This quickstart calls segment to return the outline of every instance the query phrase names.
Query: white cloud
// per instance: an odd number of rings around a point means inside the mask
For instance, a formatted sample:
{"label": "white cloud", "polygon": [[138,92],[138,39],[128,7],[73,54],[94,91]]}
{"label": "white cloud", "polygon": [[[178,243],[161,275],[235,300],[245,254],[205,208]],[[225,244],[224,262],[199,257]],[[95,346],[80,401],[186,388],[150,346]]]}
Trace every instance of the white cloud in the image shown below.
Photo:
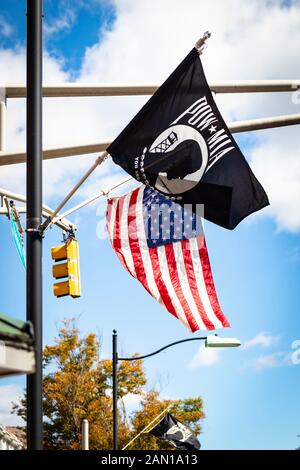
{"label": "white cloud", "polygon": [[142,398],[143,398],[142,395],[135,394],[131,393],[128,393],[123,399],[123,400],[127,414],[139,408]]}
{"label": "white cloud", "polygon": [[61,14],[52,21],[50,22],[45,22],[44,25],[44,30],[47,36],[48,35],[53,35],[63,31],[65,32],[71,29],[74,24],[76,17],[75,12],[71,9],[66,9],[63,14]]}
{"label": "white cloud", "polygon": [[262,332],[260,333],[259,333],[253,338],[245,342],[244,343],[242,347],[244,349],[248,349],[252,347],[258,346],[266,348],[272,346],[278,342],[279,338],[278,336],[271,335],[270,333]]}
{"label": "white cloud", "polygon": [[268,355],[262,355],[246,363],[244,367],[255,369],[253,370],[259,371],[270,368],[275,368],[287,366],[293,364],[291,358],[291,353],[281,352],[283,351],[279,351]]}
{"label": "white cloud", "polygon": [[12,406],[12,402],[18,402],[18,400],[23,394],[23,388],[17,384],[11,384],[9,385],[4,385],[0,386],[0,424],[6,426],[13,426],[24,425],[23,421],[20,417],[11,414]]}
{"label": "white cloud", "polygon": [[220,352],[218,349],[210,348],[206,348],[203,344],[187,366],[190,368],[207,367],[208,367],[212,366],[220,361]]}
{"label": "white cloud", "polygon": [[4,36],[5,38],[9,37],[13,34],[14,30],[13,26],[9,23],[7,22],[3,16],[0,16],[0,35]]}
{"label": "white cloud", "polygon": [[[294,78],[300,76],[300,63],[297,56],[300,46],[300,0],[292,1],[289,8],[274,0],[254,0],[248,3],[237,0],[213,0],[209,2],[202,0],[192,0],[188,2],[133,0],[114,0],[116,23],[101,32],[101,41],[87,48],[78,78],[78,82],[152,82],[161,83],[191,48],[202,32],[209,28],[213,34],[203,58],[208,81],[243,79]],[[101,141],[115,137],[145,101],[146,97],[44,99],[44,147]],[[272,205],[259,215],[271,217],[276,221],[278,228],[295,232],[300,230],[299,192],[300,160],[298,152],[298,127],[288,129],[261,131],[255,134],[256,142],[248,156],[255,173],[267,190]],[[299,105],[293,104],[290,94],[247,94],[230,96],[218,96],[217,101],[227,120],[242,119],[267,115],[299,112]],[[92,160],[92,156],[64,159],[45,163],[45,198],[47,203],[60,200]],[[24,100],[9,100],[8,147],[18,149],[25,145],[25,115]],[[25,80],[25,65],[24,50],[1,50],[0,56],[1,82],[19,82]],[[24,188],[24,164],[0,169],[0,185],[16,191]],[[82,190],[80,196],[90,195],[92,188],[101,189],[110,178],[116,178],[123,173],[116,166],[105,164]],[[67,82],[72,75],[64,71],[62,62],[48,55],[45,59],[44,82]]]}

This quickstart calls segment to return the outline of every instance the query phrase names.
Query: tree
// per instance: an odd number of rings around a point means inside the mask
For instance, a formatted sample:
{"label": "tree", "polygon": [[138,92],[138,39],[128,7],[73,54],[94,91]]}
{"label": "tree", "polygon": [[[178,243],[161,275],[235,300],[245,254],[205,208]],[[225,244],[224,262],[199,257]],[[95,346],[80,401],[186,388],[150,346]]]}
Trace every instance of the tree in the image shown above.
{"label": "tree", "polygon": [[[90,426],[90,449],[112,449],[112,360],[104,360],[99,358],[100,344],[95,334],[90,333],[85,336],[81,336],[75,320],[65,320],[59,331],[54,345],[45,347],[43,353],[44,377],[43,381],[44,433],[44,448],[49,449],[80,449],[81,443],[81,424],[83,419],[88,419]],[[143,429],[150,422],[170,404],[171,410],[178,419],[189,426],[197,433],[201,431],[200,420],[204,417],[202,401],[200,397],[183,400],[165,400],[161,399],[158,392],[153,390],[145,391],[147,381],[143,367],[143,361],[138,359],[133,361],[122,361],[118,368],[118,391],[120,399],[119,416],[119,442],[121,448]],[[142,435],[132,444],[131,448],[150,449],[161,449],[172,448],[167,444],[149,435]],[[126,414],[123,398],[130,393],[142,396],[141,409],[135,412],[129,418]],[[26,415],[26,397],[24,396],[19,404],[14,404],[13,412],[25,419]]]}

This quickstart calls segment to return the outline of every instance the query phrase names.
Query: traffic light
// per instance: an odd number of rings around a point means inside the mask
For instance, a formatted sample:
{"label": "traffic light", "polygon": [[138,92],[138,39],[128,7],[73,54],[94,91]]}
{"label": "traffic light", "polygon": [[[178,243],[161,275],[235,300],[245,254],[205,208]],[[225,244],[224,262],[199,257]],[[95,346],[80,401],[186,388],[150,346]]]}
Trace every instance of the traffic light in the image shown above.
{"label": "traffic light", "polygon": [[[80,278],[79,255],[78,241],[72,237],[69,237],[64,245],[56,246],[51,249],[51,255],[56,264],[52,268],[53,277],[57,279],[68,278],[68,279],[62,282],[56,283],[53,286],[54,296],[59,297],[69,295],[75,298],[81,296]],[[64,263],[57,263],[64,260]]]}

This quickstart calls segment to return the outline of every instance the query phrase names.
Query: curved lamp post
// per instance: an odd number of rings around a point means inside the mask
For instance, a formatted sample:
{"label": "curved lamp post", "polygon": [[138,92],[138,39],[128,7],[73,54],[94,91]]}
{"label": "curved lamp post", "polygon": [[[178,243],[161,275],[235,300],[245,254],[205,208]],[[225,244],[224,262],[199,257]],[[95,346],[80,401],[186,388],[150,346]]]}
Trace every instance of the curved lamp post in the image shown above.
{"label": "curved lamp post", "polygon": [[112,342],[112,378],[113,400],[113,450],[118,450],[118,419],[117,410],[118,394],[117,371],[119,361],[134,361],[147,358],[155,355],[175,345],[186,342],[200,340],[205,341],[205,347],[237,347],[241,345],[241,343],[238,339],[232,338],[223,338],[216,335],[210,335],[202,337],[197,337],[180,340],[169,344],[151,353],[142,356],[126,357],[119,357],[117,347],[117,331],[113,329]]}

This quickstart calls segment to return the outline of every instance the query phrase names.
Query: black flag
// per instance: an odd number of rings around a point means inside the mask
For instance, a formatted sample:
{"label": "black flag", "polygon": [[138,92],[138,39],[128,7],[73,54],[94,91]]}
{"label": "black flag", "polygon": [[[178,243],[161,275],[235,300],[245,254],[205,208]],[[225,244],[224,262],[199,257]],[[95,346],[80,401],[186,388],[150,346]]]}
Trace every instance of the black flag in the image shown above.
{"label": "black flag", "polygon": [[204,204],[204,218],[231,230],[247,216],[269,204],[266,193],[254,175],[227,127],[215,103],[204,74],[198,51],[194,48],[115,140],[107,149],[114,161],[139,181],[151,187],[182,204]]}
{"label": "black flag", "polygon": [[201,446],[200,443],[196,437],[191,431],[190,429],[181,423],[168,412],[165,417],[154,427],[148,432],[153,435],[169,442],[173,445],[180,450],[185,450],[192,451],[199,450]]}

